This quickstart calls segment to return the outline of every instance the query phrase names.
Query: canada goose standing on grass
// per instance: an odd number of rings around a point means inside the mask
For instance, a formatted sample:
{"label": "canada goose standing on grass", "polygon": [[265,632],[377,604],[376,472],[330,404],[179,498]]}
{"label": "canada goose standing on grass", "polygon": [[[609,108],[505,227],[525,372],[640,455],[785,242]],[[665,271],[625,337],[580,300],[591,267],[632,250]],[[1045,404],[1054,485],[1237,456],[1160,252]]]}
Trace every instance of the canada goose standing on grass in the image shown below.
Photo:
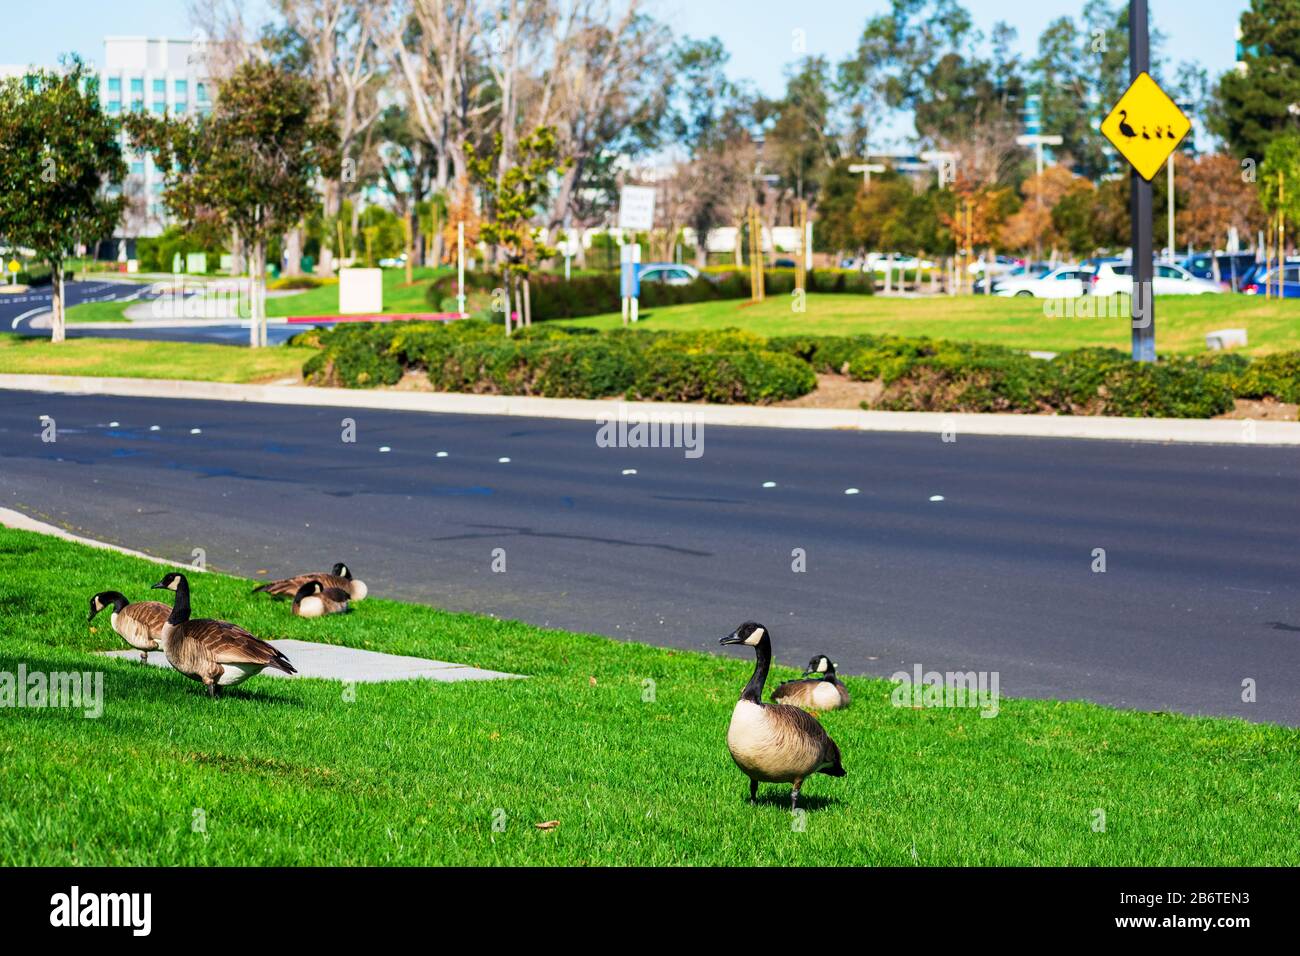
{"label": "canada goose standing on grass", "polygon": [[791,807],[796,810],[801,787],[805,777],[818,772],[833,776],[845,776],[838,747],[815,717],[800,708],[778,703],[763,703],[761,697],[771,661],[771,643],[765,626],[749,621],[719,641],[720,645],[741,644],[755,648],[756,666],[733,711],[727,734],[728,748],[735,763],[750,779],[750,803],[755,802],[759,782],[792,782]]}
{"label": "canada goose standing on grass", "polygon": [[254,589],[254,593],[265,592],[277,598],[295,596],[303,585],[314,580],[319,581],[325,589],[337,589],[346,593],[352,601],[360,601],[366,597],[368,590],[364,582],[354,579],[349,568],[344,563],[336,563],[331,573],[309,573],[269,582]]}
{"label": "canada goose standing on grass", "polygon": [[336,588],[325,588],[319,580],[314,579],[303,584],[294,596],[292,611],[297,616],[313,618],[335,613],[346,613],[349,609],[348,603],[349,597],[348,593]]}
{"label": "canada goose standing on grass", "polygon": [[111,606],[113,610],[110,618],[111,628],[131,646],[141,651],[141,660],[147,663],[149,651],[161,650],[162,630],[173,609],[163,602],[151,601],[131,603],[118,591],[104,591],[93,596],[90,600],[89,624],[104,609]]}
{"label": "canada goose standing on grass", "polygon": [[[770,699],[779,702],[821,711],[840,709],[849,706],[850,697],[843,683],[835,676],[835,664],[825,655],[819,655],[811,659],[803,679],[784,682],[773,691]],[[808,677],[816,673],[819,677]]]}
{"label": "canada goose standing on grass", "polygon": [[296,671],[284,654],[271,645],[230,622],[207,619],[191,620],[189,583],[183,574],[171,571],[153,588],[172,590],[175,594],[175,601],[162,632],[162,646],[168,660],[177,671],[205,685],[211,697],[218,697],[222,686],[236,686],[269,666],[293,675]]}

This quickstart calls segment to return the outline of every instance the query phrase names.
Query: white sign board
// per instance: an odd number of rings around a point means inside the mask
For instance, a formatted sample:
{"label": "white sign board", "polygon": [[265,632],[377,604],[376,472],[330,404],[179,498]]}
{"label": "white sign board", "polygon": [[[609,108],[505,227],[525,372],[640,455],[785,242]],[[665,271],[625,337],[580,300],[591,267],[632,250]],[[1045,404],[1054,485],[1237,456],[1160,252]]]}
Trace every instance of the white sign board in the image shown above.
{"label": "white sign board", "polygon": [[339,314],[373,314],[382,312],[382,269],[347,268],[339,271]]}
{"label": "white sign board", "polygon": [[620,229],[635,231],[646,231],[652,229],[654,225],[655,189],[651,187],[625,186],[621,189],[618,225]]}

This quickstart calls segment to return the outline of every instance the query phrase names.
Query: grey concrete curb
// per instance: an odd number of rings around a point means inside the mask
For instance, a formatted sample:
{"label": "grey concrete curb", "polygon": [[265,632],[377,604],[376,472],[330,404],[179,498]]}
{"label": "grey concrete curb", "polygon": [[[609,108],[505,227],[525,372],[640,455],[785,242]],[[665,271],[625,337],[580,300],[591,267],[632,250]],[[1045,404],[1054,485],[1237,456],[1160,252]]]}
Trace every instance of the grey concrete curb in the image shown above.
{"label": "grey concrete curb", "polygon": [[0,526],[44,534],[91,547],[114,551],[162,565],[173,567],[184,567],[187,572],[204,572],[206,569],[179,562],[157,557],[121,546],[81,536],[74,533],[8,508],[0,507]]}
{"label": "grey concrete curb", "polygon": [[783,408],[756,406],[685,404],[341,389],[288,385],[246,385],[191,381],[46,375],[0,374],[0,389],[149,398],[230,401],[322,407],[361,408],[453,414],[534,417],[600,422],[622,414],[632,421],[685,415],[693,422],[711,425],[826,430],[1001,436],[1211,444],[1300,445],[1300,422],[1112,418],[1108,417],[865,411],[846,409]]}

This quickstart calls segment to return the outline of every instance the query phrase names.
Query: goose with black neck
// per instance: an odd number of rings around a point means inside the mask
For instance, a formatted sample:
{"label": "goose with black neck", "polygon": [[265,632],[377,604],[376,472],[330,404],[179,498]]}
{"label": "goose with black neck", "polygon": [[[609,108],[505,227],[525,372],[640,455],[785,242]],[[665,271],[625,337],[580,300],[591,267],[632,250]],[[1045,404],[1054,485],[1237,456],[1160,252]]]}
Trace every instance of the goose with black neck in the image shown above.
{"label": "goose with black neck", "polygon": [[727,744],[734,762],[750,779],[749,800],[755,803],[759,782],[792,783],[791,810],[797,809],[802,783],[815,772],[838,777],[846,776],[839,749],[816,718],[800,708],[780,703],[763,703],[762,692],[771,665],[771,641],[767,628],[755,622],[747,622],[719,641],[721,645],[740,644],[755,648],[756,666],[733,711],[727,734]]}
{"label": "goose with black neck", "polygon": [[219,620],[191,618],[190,589],[186,575],[170,571],[154,588],[174,591],[175,597],[171,613],[162,629],[162,646],[169,663],[179,672],[192,679],[203,683],[212,698],[220,696],[221,688],[236,686],[270,666],[292,676],[296,670],[282,652],[233,623]]}

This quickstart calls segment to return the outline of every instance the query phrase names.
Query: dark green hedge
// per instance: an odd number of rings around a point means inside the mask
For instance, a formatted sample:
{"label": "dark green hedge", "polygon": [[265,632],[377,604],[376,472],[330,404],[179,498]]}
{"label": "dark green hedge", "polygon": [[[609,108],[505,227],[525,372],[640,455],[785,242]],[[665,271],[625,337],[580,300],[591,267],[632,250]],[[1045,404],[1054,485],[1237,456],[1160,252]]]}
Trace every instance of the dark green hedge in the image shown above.
{"label": "dark green hedge", "polygon": [[785,336],[766,339],[742,330],[679,332],[622,329],[610,332],[537,325],[506,339],[500,327],[481,319],[447,323],[347,324],[326,332],[307,332],[292,341],[321,349],[307,363],[303,372],[310,383],[363,387],[392,385],[408,370],[424,370],[434,388],[447,391],[588,398],[612,397],[683,402],[768,403],[795,398],[816,388],[816,374],[837,374],[882,384],[881,394],[871,407],[886,410],[1039,413],[1141,417],[1208,418],[1231,410],[1237,397],[1300,401],[1300,352],[1281,353],[1253,360],[1232,353],[1166,358],[1155,364],[1135,364],[1119,350],[1091,348],[1068,351],[1047,362],[1001,346],[890,336]]}
{"label": "dark green hedge", "polygon": [[789,355],[764,349],[764,339],[743,332],[709,333],[601,332],[533,327],[507,340],[499,327],[479,319],[449,323],[347,324],[326,332],[311,332],[295,337],[292,342],[321,349],[304,366],[304,377],[313,384],[365,387],[394,384],[406,369],[425,371],[433,388],[447,391],[556,397],[597,398],[626,395],[659,400],[764,403],[798,397],[815,388],[816,378],[809,366]]}
{"label": "dark green hedge", "polygon": [[[618,311],[620,307],[620,286],[618,273],[576,276],[567,281],[557,273],[534,274],[529,281],[532,318],[536,321],[582,317]],[[640,286],[640,308],[644,309],[717,300],[747,298],[750,294],[748,272],[733,271],[713,274],[711,278],[700,278],[686,285],[674,285],[647,281]],[[838,293],[871,294],[874,290],[874,275],[844,270],[811,270],[808,274],[808,290],[813,293]],[[772,270],[764,274],[767,296],[789,296],[795,288],[795,273],[789,270]],[[431,306],[441,309],[455,296],[455,276],[447,276],[429,284],[425,297]],[[466,273],[467,288],[479,291],[500,287],[504,282],[498,277],[481,271]]]}

